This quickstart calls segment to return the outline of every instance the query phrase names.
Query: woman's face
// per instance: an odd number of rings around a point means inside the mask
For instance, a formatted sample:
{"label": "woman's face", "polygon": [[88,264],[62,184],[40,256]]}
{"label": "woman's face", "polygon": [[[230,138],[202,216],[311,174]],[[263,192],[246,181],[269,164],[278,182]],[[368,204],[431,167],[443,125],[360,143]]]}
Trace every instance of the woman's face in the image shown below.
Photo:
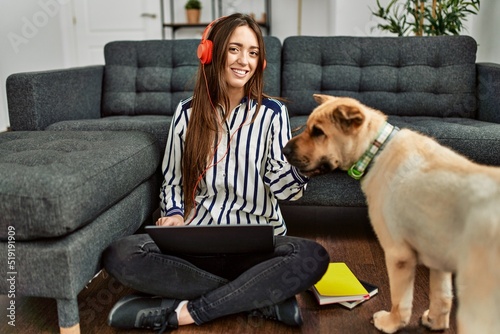
{"label": "woman's face", "polygon": [[259,58],[259,47],[257,38],[253,30],[246,26],[240,26],[234,30],[229,39],[225,72],[225,78],[228,84],[231,94],[242,93],[245,85],[253,75],[257,66]]}

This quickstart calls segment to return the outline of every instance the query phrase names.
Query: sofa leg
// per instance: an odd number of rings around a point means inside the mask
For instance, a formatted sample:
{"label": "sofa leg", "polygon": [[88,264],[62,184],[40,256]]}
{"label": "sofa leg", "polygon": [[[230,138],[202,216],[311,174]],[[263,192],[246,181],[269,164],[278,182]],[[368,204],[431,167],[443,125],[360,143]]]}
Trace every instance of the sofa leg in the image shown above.
{"label": "sofa leg", "polygon": [[60,331],[61,334],[80,334],[80,324],[78,304],[77,298],[72,299],[57,299],[58,319]]}
{"label": "sofa leg", "polygon": [[60,334],[80,334],[80,327],[79,323],[78,323],[71,327],[60,327]]}

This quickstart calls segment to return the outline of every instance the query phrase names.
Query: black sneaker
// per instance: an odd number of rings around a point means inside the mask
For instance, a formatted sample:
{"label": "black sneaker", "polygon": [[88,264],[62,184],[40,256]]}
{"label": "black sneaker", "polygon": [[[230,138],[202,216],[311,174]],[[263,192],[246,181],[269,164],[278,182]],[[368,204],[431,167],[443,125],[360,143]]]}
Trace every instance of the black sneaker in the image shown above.
{"label": "black sneaker", "polygon": [[280,303],[262,308],[251,311],[250,315],[259,317],[267,319],[276,320],[290,326],[301,326],[303,322],[300,310],[295,296]]}
{"label": "black sneaker", "polygon": [[181,300],[170,299],[133,294],[121,298],[113,307],[108,316],[108,325],[113,327],[125,329],[140,328],[159,330],[161,334],[167,328],[178,328],[177,313],[176,315],[175,310]]}

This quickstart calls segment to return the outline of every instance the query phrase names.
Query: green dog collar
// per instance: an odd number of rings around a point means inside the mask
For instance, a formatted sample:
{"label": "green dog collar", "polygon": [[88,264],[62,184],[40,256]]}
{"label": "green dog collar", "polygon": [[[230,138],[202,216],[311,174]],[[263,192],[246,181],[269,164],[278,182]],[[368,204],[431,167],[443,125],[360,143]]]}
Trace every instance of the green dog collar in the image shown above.
{"label": "green dog collar", "polygon": [[348,175],[357,180],[360,180],[363,176],[367,168],[373,159],[376,155],[382,148],[386,141],[394,136],[399,130],[398,128],[386,122],[385,122],[376,139],[356,163],[351,166],[348,171]]}

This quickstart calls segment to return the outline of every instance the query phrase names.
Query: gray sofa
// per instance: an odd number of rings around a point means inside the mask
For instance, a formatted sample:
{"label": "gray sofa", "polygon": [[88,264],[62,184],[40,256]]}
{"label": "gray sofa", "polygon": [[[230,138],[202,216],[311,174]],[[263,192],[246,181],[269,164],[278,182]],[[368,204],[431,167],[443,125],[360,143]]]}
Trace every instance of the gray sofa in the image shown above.
{"label": "gray sofa", "polygon": [[[158,205],[159,164],[163,155],[171,117],[179,100],[192,94],[198,62],[195,51],[199,40],[163,40],[159,41],[124,41],[109,43],[105,48],[106,65],[41,72],[14,74],[7,79],[8,103],[12,132],[0,134],[0,181],[0,198],[14,199],[3,206],[0,221],[1,255],[7,259],[8,243],[8,226],[15,226],[19,234],[15,245],[19,261],[17,293],[56,298],[58,303],[60,327],[68,328],[78,323],[77,294],[100,268],[100,252],[117,236],[134,233],[148,219]],[[408,127],[429,135],[480,163],[500,165],[500,65],[476,63],[477,44],[472,38],[463,36],[427,37],[324,37],[299,36],[286,38],[282,44],[276,37],[265,37],[267,65],[265,73],[265,90],[270,95],[284,98],[289,109],[292,127],[303,125],[315,104],[311,94],[318,93],[353,97],[388,114],[390,122],[400,127]],[[69,167],[80,180],[85,180],[78,163],[86,164],[96,174],[109,172],[103,167],[110,158],[119,161],[137,155],[130,147],[144,148],[147,163],[119,165],[89,192],[83,193],[81,188],[71,188],[80,196],[66,197],[59,194],[60,201],[77,201],[59,210],[44,210],[36,222],[29,224],[22,219],[29,212],[23,212],[14,204],[33,199],[33,193],[16,191],[20,174],[24,180],[45,170],[47,153],[53,157],[53,151],[71,155],[76,160]],[[365,200],[358,183],[341,171],[311,179],[304,197],[297,201],[281,203],[285,217],[307,219],[303,212],[350,208],[366,208]],[[107,153],[81,154],[77,150],[92,149],[88,142],[101,133],[106,136]],[[61,186],[72,179],[45,176],[38,186],[59,180]],[[50,172],[61,177],[61,161],[54,158]],[[32,228],[50,232],[54,224],[61,226],[57,235],[33,233]],[[66,283],[42,288],[56,275]],[[0,293],[7,294],[10,285],[2,279]],[[79,263],[74,260],[79,252],[89,253]],[[98,190],[104,187],[110,188],[104,197]],[[54,145],[36,145],[54,140]],[[69,218],[77,217],[68,225],[63,225]],[[88,201],[101,203],[89,208]],[[88,245],[92,237],[100,241]],[[35,153],[33,158],[22,150]],[[53,193],[59,188],[52,185]]]}
{"label": "gray sofa", "polygon": [[[282,56],[281,96],[289,100],[288,105],[292,126],[298,126],[304,123],[309,113],[317,105],[311,96],[317,92],[338,96],[350,96],[389,115],[389,122],[401,128],[410,128],[436,138],[440,142],[480,163],[500,166],[500,64],[476,63],[477,43],[469,36],[444,36],[439,37],[390,37],[386,38],[354,37],[291,37],[284,41]],[[344,172],[337,171],[329,175],[320,176],[311,180],[306,196],[295,202],[288,202],[294,213],[289,217],[297,217],[306,205],[313,212],[322,207],[366,207],[365,200],[358,183],[352,179]]]}

